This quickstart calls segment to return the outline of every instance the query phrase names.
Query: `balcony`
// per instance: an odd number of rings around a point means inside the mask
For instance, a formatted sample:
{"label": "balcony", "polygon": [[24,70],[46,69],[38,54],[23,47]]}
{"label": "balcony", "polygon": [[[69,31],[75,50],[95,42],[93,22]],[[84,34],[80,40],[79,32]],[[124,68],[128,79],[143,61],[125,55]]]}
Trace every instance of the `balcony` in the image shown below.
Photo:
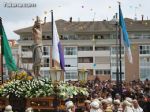
{"label": "balcony", "polygon": [[23,63],[22,66],[22,68],[24,68],[28,70],[32,70],[32,68],[33,64],[31,63]]}
{"label": "balcony", "polygon": [[93,69],[93,63],[78,63],[78,69],[83,69],[84,68],[89,69]]}
{"label": "balcony", "polygon": [[28,51],[26,52],[22,52],[21,54],[22,58],[28,58],[32,57],[32,51]]}

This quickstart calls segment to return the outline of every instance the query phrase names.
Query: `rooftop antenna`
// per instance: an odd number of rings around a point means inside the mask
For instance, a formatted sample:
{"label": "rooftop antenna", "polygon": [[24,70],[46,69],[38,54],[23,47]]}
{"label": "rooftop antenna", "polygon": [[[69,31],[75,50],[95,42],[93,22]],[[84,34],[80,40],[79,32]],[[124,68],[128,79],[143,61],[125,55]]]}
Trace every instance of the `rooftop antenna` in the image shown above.
{"label": "rooftop antenna", "polygon": [[96,12],[94,12],[93,19],[94,22],[95,20]]}
{"label": "rooftop antenna", "polygon": [[136,12],[138,8],[139,7],[135,7],[135,15],[134,19],[136,22],[137,18],[137,12]]}

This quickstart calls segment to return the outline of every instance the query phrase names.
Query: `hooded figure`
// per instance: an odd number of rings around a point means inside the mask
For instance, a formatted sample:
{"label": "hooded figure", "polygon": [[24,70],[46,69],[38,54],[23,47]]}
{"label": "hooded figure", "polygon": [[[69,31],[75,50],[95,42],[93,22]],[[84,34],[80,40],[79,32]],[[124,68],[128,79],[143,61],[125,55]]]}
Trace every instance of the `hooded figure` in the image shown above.
{"label": "hooded figure", "polygon": [[126,100],[123,102],[123,108],[124,112],[134,112],[132,106],[132,104]]}
{"label": "hooded figure", "polygon": [[33,112],[33,110],[30,106],[29,108],[27,108],[25,112]]}
{"label": "hooded figure", "polygon": [[102,112],[102,109],[101,111],[100,106],[99,102],[98,102],[94,100],[90,105],[91,107],[90,112]]}
{"label": "hooded figure", "polygon": [[7,105],[9,106],[6,106],[4,112],[14,112],[12,110],[12,106],[11,105]]}
{"label": "hooded figure", "polygon": [[66,105],[67,112],[75,112],[74,105],[72,101],[68,101],[64,104]]}

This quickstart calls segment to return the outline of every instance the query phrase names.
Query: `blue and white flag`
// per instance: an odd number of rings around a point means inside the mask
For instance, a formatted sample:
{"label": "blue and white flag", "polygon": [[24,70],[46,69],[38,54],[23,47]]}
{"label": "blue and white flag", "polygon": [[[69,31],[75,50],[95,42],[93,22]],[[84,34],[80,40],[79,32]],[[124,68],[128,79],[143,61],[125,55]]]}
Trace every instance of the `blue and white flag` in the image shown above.
{"label": "blue and white flag", "polygon": [[57,30],[56,24],[53,18],[53,39],[52,54],[52,59],[58,63],[60,64],[61,69],[65,71],[64,56],[62,47],[60,42],[59,37]]}
{"label": "blue and white flag", "polygon": [[123,40],[126,52],[127,52],[128,59],[130,63],[133,63],[132,55],[130,46],[130,42],[128,36],[127,29],[126,31],[126,26],[123,16],[122,11],[120,5],[119,8],[119,25],[121,26],[121,30],[123,35]]}

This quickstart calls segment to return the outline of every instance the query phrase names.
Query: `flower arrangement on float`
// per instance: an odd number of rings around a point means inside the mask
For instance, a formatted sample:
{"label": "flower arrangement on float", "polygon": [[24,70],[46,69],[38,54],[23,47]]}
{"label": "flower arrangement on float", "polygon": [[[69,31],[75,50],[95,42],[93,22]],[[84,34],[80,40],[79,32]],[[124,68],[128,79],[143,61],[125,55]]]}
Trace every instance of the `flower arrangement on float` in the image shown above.
{"label": "flower arrangement on float", "polygon": [[[0,97],[4,97],[9,98],[9,97],[11,94],[15,94],[16,97],[32,98],[45,97],[53,96],[55,94],[54,85],[51,81],[50,79],[46,78],[41,78],[37,79],[32,77],[33,76],[28,76],[26,72],[22,72],[13,76],[12,80],[10,80],[6,82],[2,85],[0,87]],[[58,82],[57,85],[58,92],[57,93],[58,97],[63,98],[61,99],[66,99],[74,96],[79,94],[81,95],[88,96],[88,92],[86,88],[78,87],[68,84],[69,83]]]}

